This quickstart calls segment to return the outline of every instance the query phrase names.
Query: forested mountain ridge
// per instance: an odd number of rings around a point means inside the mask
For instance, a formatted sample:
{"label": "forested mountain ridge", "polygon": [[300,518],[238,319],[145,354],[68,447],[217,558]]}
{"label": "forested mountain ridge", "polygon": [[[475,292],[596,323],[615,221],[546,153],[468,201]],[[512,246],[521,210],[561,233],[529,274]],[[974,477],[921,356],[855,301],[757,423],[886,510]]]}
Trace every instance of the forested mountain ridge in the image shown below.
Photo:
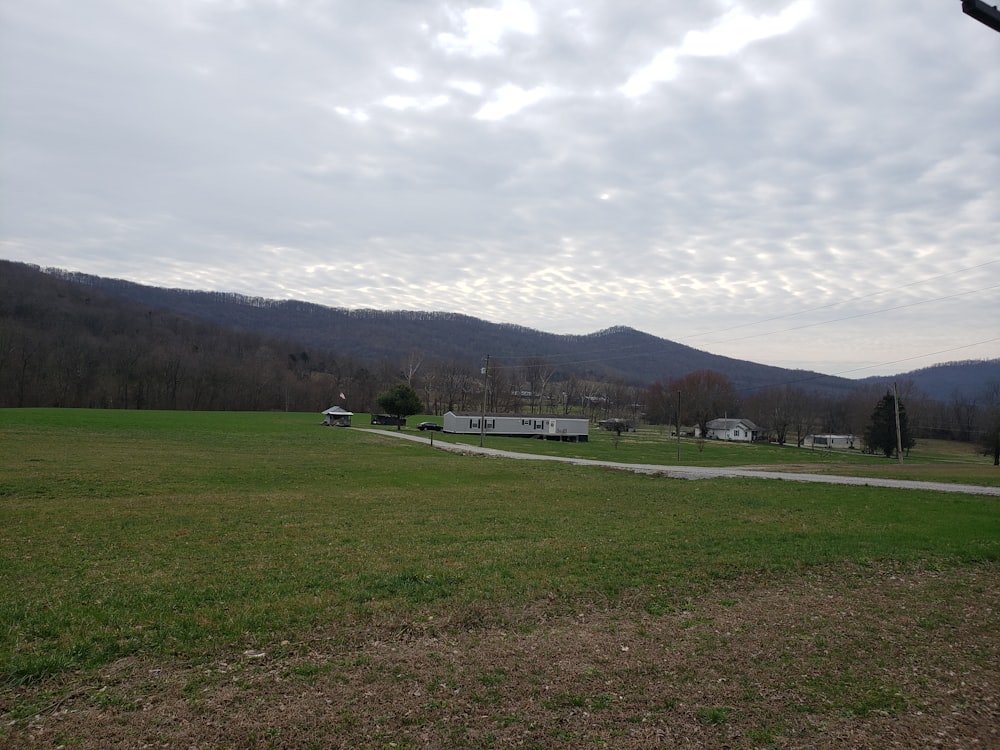
{"label": "forested mountain ridge", "polygon": [[[1000,358],[991,360],[972,360],[947,362],[901,374],[894,379],[902,381],[911,381],[923,393],[939,401],[951,401],[956,398],[963,400],[976,397],[983,392],[984,386],[994,383],[1000,383]],[[865,384],[873,384],[887,381],[887,378],[870,377],[857,382]]]}
{"label": "forested mountain ridge", "polygon": [[145,306],[47,273],[29,265],[0,261],[0,407],[43,406],[216,410],[300,409],[311,410],[328,400],[341,375],[349,380],[359,368],[354,362],[333,360],[328,353],[315,350],[310,358],[299,344],[257,333],[238,330]]}
{"label": "forested mountain ridge", "polygon": [[[857,381],[724,358],[621,326],[581,336],[555,335],[515,325],[491,323],[461,314],[399,311],[349,310],[295,301],[278,301],[235,294],[165,289],[0,260],[0,406],[91,406],[137,408],[254,409],[326,409],[341,392],[349,392],[351,409],[370,411],[381,388],[414,375],[426,382],[425,399],[429,406],[453,403],[476,391],[484,355],[490,354],[492,366],[504,368],[512,390],[525,387],[517,378],[530,367],[544,367],[551,383],[575,380],[616,382],[640,389],[656,381],[665,382],[696,370],[712,370],[727,376],[743,396],[786,385],[835,398],[864,386],[879,387],[892,377]],[[898,375],[895,379],[937,400],[975,399],[989,382],[1000,381],[1000,360],[947,364]],[[431,393],[430,381],[448,382],[454,393]]]}
{"label": "forested mountain ridge", "polygon": [[413,354],[435,360],[454,361],[478,368],[486,354],[496,361],[521,364],[530,359],[542,359],[562,371],[586,377],[622,379],[632,384],[645,385],[656,380],[679,377],[694,370],[711,369],[728,376],[741,392],[789,383],[828,394],[847,393],[855,387],[855,381],[799,370],[792,370],[722,357],[626,327],[613,327],[586,335],[558,335],[510,324],[495,324],[463,314],[413,311],[352,310],[297,301],[281,301],[236,294],[157,288],[114,279],[48,270],[61,278],[148,306],[231,327],[305,342],[310,346],[331,350],[360,360],[397,362]]}

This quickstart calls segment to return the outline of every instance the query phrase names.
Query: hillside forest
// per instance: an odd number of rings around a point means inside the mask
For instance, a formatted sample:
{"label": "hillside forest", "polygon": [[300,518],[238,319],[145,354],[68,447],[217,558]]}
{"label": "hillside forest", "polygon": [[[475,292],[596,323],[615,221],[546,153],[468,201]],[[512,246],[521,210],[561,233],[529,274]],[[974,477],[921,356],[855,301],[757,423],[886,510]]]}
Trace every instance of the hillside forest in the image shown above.
{"label": "hillside forest", "polygon": [[[888,389],[884,381],[856,382],[849,390],[810,389],[808,381],[746,387],[722,372],[703,369],[647,380],[562,366],[542,355],[472,361],[421,347],[419,340],[390,356],[366,358],[290,338],[237,328],[153,308],[24,264],[0,262],[0,407],[73,407],[136,409],[319,412],[335,404],[356,412],[376,412],[379,395],[401,382],[417,390],[427,414],[486,410],[491,413],[574,413],[596,421],[609,419],[670,425],[680,422],[686,429],[724,415],[752,419],[774,442],[795,442],[812,433],[863,434],[875,407]],[[914,437],[965,441],[987,446],[1000,428],[1000,380],[984,381],[978,391],[938,399],[921,392],[913,381],[904,378],[895,383]]]}

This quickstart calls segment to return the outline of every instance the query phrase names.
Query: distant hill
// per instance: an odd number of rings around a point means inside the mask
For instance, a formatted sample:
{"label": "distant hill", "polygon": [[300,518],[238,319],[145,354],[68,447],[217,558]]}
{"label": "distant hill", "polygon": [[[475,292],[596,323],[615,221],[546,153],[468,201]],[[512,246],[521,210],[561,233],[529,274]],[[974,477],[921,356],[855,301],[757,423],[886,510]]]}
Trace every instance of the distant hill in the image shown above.
{"label": "distant hill", "polygon": [[[979,398],[987,384],[1000,382],[1000,358],[991,360],[973,360],[944,363],[894,376],[898,381],[912,381],[917,390],[928,395],[936,400],[948,402],[955,400],[973,400]],[[883,383],[892,378],[881,377],[861,379],[860,383]]]}
{"label": "distant hill", "polygon": [[290,340],[232,328],[161,310],[42,272],[37,267],[0,260],[0,407],[63,407],[253,411],[265,410],[321,411],[349,381],[357,404],[374,405],[380,383],[362,364]]}
{"label": "distant hill", "polygon": [[[1000,381],[1000,359],[949,363],[892,376],[854,380],[801,370],[792,370],[719,356],[626,327],[612,327],[586,335],[557,335],[515,325],[492,323],[466,315],[439,312],[352,310],[297,301],[279,301],[239,294],[159,288],[116,279],[0,261],[0,271],[12,281],[7,302],[9,310],[25,304],[16,297],[56,282],[70,285],[65,289],[95,290],[103,298],[122,300],[122,307],[115,316],[141,316],[143,310],[155,310],[205,325],[262,336],[275,341],[291,342],[361,364],[398,366],[411,355],[477,369],[487,353],[496,362],[517,366],[536,358],[557,369],[556,379],[574,376],[599,379],[614,378],[639,387],[707,368],[727,375],[744,395],[769,386],[792,385],[824,395],[839,397],[871,383],[912,381],[917,390],[938,401],[978,398],[989,382]],[[94,315],[93,304],[78,302],[76,317],[84,321]],[[50,289],[60,305],[68,306],[75,295]],[[75,314],[65,309],[60,326]],[[30,303],[37,307],[43,300],[36,294]]]}
{"label": "distant hill", "polygon": [[857,386],[856,381],[802,370],[792,370],[719,356],[626,327],[613,327],[586,335],[557,335],[515,325],[492,323],[466,315],[439,312],[351,310],[297,301],[279,301],[237,294],[158,288],[126,281],[48,269],[48,273],[150,307],[243,330],[300,341],[361,360],[400,362],[408,353],[477,367],[485,355],[505,364],[521,364],[534,357],[556,366],[562,374],[622,379],[631,384],[646,385],[657,380],[682,376],[694,370],[709,369],[725,374],[741,392],[788,384],[828,395],[845,395]]}

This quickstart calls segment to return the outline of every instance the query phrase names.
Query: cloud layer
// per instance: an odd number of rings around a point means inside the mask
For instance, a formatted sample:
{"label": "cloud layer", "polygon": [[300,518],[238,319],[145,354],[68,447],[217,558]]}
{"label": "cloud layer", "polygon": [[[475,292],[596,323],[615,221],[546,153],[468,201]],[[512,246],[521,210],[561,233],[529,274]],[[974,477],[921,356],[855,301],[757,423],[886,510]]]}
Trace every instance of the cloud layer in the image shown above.
{"label": "cloud layer", "polygon": [[1000,127],[1000,35],[962,14],[959,3],[918,0],[905,5],[839,0],[774,0],[660,4],[621,0],[454,2],[311,0],[37,0],[0,6],[0,255],[12,259],[166,286],[222,290],[350,307],[445,310],[562,333],[584,333],[620,323],[735,358],[862,376],[959,359],[1000,356]]}

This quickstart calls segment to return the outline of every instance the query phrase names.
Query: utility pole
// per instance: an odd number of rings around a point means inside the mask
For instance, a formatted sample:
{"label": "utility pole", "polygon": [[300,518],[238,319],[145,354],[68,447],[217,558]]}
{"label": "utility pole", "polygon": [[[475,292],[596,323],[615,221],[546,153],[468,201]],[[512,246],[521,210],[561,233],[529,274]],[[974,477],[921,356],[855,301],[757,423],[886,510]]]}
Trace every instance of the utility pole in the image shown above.
{"label": "utility pole", "polygon": [[681,391],[678,389],[677,396],[676,430],[677,463],[680,464],[681,440]]}
{"label": "utility pole", "polygon": [[487,353],[485,357],[485,363],[482,369],[483,379],[483,395],[480,430],[480,447],[484,446],[486,423],[487,400],[488,380],[488,370],[490,357]]}
{"label": "utility pole", "polygon": [[898,462],[901,466],[903,463],[900,418],[897,385],[895,381],[893,384],[893,390],[895,417]]}

